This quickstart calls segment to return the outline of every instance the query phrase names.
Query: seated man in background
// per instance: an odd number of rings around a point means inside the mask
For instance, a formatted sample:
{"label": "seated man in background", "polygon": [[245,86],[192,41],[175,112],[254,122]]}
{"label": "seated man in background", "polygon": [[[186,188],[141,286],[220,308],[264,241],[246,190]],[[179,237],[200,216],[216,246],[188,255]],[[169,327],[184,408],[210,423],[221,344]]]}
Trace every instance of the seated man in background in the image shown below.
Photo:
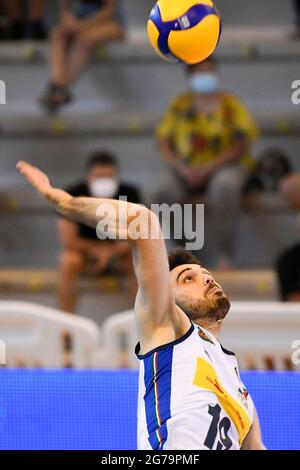
{"label": "seated man in background", "polygon": [[[130,294],[134,299],[136,292],[136,282],[133,270],[130,249],[126,242],[118,241],[103,241],[98,239],[95,230],[88,227],[60,217],[58,227],[62,248],[60,260],[60,266],[58,292],[60,309],[70,313],[75,312],[78,296],[77,281],[81,274],[85,273],[95,275],[111,271],[128,276],[130,283]],[[68,192],[73,196],[80,196],[97,197],[117,199],[121,196],[126,197],[130,203],[141,203],[139,192],[136,188],[120,181],[118,166],[114,157],[108,152],[97,152],[88,160],[87,173],[85,180],[69,188]]]}
{"label": "seated man in background", "polygon": [[118,0],[64,0],[62,3],[60,24],[54,30],[51,36],[50,49],[50,68],[51,80],[47,88],[46,94],[42,98],[41,102],[49,112],[56,112],[63,105],[69,103],[72,99],[70,88],[87,64],[96,45],[100,45],[112,40],[121,40],[123,37],[123,30],[121,21],[121,17],[118,10]]}
{"label": "seated man in background", "polygon": [[29,0],[26,3],[26,10],[28,10],[28,14],[24,15],[22,0],[4,0],[5,8],[8,18],[8,22],[7,26],[2,33],[3,39],[8,40],[21,40],[27,38],[27,39],[42,40],[46,39],[47,34],[43,18],[45,8],[46,0]]}
{"label": "seated man in background", "polygon": [[221,90],[217,73],[216,63],[214,59],[210,59],[187,68],[190,91],[176,98],[167,111],[158,130],[158,136],[161,153],[170,170],[169,181],[164,181],[164,188],[156,198],[161,202],[185,202],[194,195],[205,195],[213,219],[211,223],[216,235],[218,247],[218,264],[220,268],[229,267],[232,263],[232,243],[236,220],[240,210],[242,190],[249,170],[253,164],[253,160],[251,156],[251,144],[257,135],[257,129],[254,121],[243,104],[231,94]]}
{"label": "seated man in background", "polygon": [[[300,302],[300,242],[290,248],[281,255],[277,263],[277,271],[278,275],[281,298],[283,301]],[[282,193],[285,198],[294,209],[300,213],[300,173],[287,177],[282,183],[281,187]]]}

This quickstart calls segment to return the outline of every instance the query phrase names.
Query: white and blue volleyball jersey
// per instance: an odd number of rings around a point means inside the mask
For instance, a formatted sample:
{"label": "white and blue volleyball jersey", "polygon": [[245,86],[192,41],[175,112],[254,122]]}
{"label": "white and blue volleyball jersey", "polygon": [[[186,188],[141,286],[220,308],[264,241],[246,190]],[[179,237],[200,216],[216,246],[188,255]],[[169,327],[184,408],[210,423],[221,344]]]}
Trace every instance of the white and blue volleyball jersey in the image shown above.
{"label": "white and blue volleyball jersey", "polygon": [[251,398],[240,379],[237,361],[234,354],[224,349],[211,333],[193,323],[188,332],[178,340],[157,348],[144,355],[138,354],[141,346],[137,345],[136,352],[140,362],[138,413],[138,450],[239,450],[245,437],[248,433],[252,424],[254,415],[254,406]]}

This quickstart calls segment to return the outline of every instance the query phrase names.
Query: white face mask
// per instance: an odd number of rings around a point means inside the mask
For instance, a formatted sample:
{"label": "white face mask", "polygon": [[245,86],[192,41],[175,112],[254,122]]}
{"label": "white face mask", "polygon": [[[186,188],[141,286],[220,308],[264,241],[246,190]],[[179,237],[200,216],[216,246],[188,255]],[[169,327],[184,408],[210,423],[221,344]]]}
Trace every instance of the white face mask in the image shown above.
{"label": "white face mask", "polygon": [[89,190],[92,197],[105,198],[109,199],[115,197],[117,193],[119,186],[119,182],[117,178],[114,178],[109,177],[105,178],[97,178],[91,181],[89,185]]}
{"label": "white face mask", "polygon": [[219,82],[218,77],[215,73],[211,72],[198,72],[193,74],[190,78],[190,85],[192,90],[197,93],[202,94],[210,94],[216,92],[219,88]]}

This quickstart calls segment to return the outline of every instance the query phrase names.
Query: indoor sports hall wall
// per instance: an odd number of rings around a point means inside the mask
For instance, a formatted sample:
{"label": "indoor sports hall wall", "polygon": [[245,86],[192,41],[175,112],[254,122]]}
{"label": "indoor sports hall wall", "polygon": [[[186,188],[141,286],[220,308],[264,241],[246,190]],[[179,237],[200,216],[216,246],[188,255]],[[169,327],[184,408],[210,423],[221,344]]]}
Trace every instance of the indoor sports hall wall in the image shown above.
{"label": "indoor sports hall wall", "polygon": [[[136,449],[137,371],[22,371],[2,370],[0,372],[0,449],[12,450],[42,449],[83,450],[91,449],[106,450],[131,450]],[[290,373],[252,372],[242,374],[242,378],[254,398],[260,417],[264,442],[268,449],[300,449],[300,373]]]}

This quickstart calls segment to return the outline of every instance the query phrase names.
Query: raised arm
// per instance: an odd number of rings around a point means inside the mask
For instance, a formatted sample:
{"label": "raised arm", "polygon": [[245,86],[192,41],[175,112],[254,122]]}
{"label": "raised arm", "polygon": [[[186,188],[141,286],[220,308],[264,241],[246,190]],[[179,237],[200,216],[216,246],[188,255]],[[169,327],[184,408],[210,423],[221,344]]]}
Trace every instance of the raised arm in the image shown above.
{"label": "raised arm", "polygon": [[61,213],[70,219],[83,223],[95,228],[100,236],[105,232],[112,238],[125,240],[132,246],[134,265],[139,287],[136,303],[136,311],[142,346],[143,351],[152,347],[172,340],[181,335],[185,326],[179,318],[173,297],[170,282],[167,254],[157,216],[143,206],[118,200],[91,198],[74,198],[65,191],[52,187],[47,176],[41,171],[25,162],[21,162],[16,166],[33,187]]}

